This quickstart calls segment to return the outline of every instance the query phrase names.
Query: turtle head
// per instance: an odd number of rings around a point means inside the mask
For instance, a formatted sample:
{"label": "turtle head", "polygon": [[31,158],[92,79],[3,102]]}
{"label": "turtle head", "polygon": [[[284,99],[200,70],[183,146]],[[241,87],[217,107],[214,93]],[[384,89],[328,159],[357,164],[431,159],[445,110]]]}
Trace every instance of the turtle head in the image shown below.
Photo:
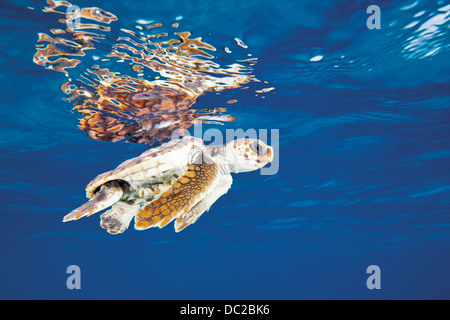
{"label": "turtle head", "polygon": [[229,168],[230,166],[230,171],[235,173],[253,171],[261,168],[273,160],[273,149],[258,139],[239,139],[228,142],[226,145],[226,152]]}

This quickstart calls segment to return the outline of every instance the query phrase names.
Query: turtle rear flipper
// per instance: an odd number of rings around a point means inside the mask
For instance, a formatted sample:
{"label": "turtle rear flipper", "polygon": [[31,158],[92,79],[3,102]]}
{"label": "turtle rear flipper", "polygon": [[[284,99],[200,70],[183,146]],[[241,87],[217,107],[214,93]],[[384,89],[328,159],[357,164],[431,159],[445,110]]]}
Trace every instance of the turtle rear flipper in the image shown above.
{"label": "turtle rear flipper", "polygon": [[124,192],[120,185],[117,181],[109,181],[100,187],[100,190],[95,193],[90,200],[78,208],[74,210],[68,214],[63,218],[63,222],[65,222],[73,220],[77,220],[82,217],[91,215],[98,212],[111,206],[121,199]]}
{"label": "turtle rear flipper", "polygon": [[103,229],[106,229],[108,233],[115,235],[116,234],[122,233],[128,228],[131,221],[136,214],[140,208],[140,204],[130,204],[120,201],[113,205],[111,209],[107,211],[100,216],[101,220],[100,225]]}

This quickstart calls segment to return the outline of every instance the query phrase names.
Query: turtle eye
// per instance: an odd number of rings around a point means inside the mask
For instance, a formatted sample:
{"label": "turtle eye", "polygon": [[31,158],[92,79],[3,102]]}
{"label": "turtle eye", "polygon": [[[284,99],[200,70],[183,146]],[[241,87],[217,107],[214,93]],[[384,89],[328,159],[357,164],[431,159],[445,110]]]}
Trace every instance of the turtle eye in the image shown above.
{"label": "turtle eye", "polygon": [[259,142],[252,142],[254,143],[250,144],[250,148],[253,149],[251,150],[258,154],[258,156],[264,156],[267,152],[266,148],[258,143]]}

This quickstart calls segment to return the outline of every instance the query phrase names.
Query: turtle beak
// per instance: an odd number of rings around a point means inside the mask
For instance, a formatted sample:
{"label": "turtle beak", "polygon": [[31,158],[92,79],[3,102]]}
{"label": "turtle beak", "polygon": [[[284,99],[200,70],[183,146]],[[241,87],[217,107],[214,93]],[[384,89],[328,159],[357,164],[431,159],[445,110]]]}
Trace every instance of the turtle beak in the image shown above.
{"label": "turtle beak", "polygon": [[267,156],[268,162],[272,162],[273,160],[274,155],[273,152],[273,148],[269,146],[267,148]]}
{"label": "turtle beak", "polygon": [[269,146],[266,146],[266,150],[265,154],[261,155],[260,157],[260,161],[264,163],[265,166],[268,163],[273,161],[274,155],[273,148]]}

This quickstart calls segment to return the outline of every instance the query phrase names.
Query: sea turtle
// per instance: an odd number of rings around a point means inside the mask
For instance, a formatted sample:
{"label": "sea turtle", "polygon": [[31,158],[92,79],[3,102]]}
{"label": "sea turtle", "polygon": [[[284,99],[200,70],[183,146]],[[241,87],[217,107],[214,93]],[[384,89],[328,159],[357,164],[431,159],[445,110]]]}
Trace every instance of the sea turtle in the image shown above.
{"label": "sea turtle", "polygon": [[232,183],[231,173],[247,172],[261,168],[273,160],[273,149],[258,139],[238,139],[219,146],[206,146],[201,139],[189,136],[181,139],[172,140],[158,147],[150,149],[139,156],[124,162],[115,169],[99,175],[86,186],[86,195],[90,200],[64,217],[64,222],[78,219],[85,216],[89,216],[111,206],[113,207],[101,215],[101,226],[111,234],[116,234],[125,232],[134,216],[136,230],[142,230],[152,227],[162,228],[175,219],[175,229],[177,233],[196,221],[220,197],[228,191]]}

